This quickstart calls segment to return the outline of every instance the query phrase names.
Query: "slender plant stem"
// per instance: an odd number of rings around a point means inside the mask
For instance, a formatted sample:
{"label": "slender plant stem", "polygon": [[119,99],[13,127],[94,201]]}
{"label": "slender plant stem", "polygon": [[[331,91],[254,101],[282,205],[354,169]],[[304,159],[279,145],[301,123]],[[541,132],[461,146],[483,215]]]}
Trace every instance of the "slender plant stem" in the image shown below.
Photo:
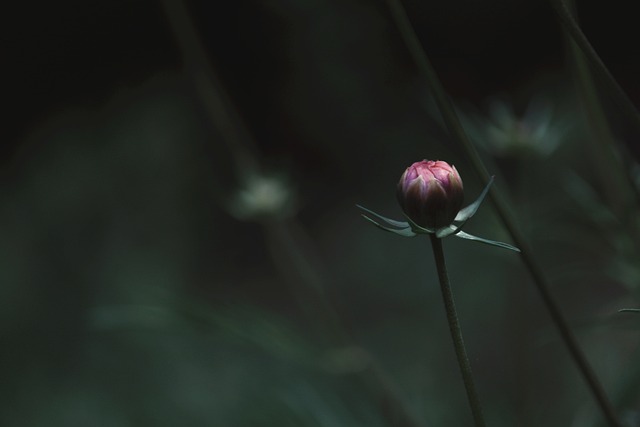
{"label": "slender plant stem", "polygon": [[[326,282],[322,269],[317,267],[318,262],[312,262],[318,258],[313,255],[308,237],[295,219],[267,221],[263,224],[272,257],[282,276],[288,282],[291,292],[295,297],[299,306],[313,325],[318,328],[318,335],[333,346],[346,348],[354,345],[353,341],[342,325],[340,317],[331,301],[326,294],[324,286]],[[322,318],[322,322],[317,321]]]}
{"label": "slender plant stem", "polygon": [[640,243],[640,229],[637,220],[637,207],[640,207],[640,192],[634,181],[628,161],[628,156],[623,155],[616,155],[617,144],[599,100],[594,84],[583,54],[572,39],[567,37],[570,51],[574,61],[577,78],[576,88],[592,135],[588,140],[591,146],[594,168],[597,172],[599,180],[604,184],[604,188],[612,189],[604,195],[613,212],[623,221],[629,233],[635,236],[634,241]]}
{"label": "slender plant stem", "polygon": [[[588,62],[588,55],[582,50],[569,30],[565,29],[568,54],[572,58],[576,76],[576,89],[583,105],[588,124],[594,135],[590,139],[593,147],[600,180],[605,183],[605,188],[616,189],[606,194],[615,213],[619,215],[636,236],[640,236],[640,232],[636,219],[636,207],[640,207],[640,189],[635,181],[633,170],[632,159],[626,152],[625,147],[617,143],[606,115],[599,101],[599,95]],[[575,1],[562,2],[564,12],[569,13],[570,19],[575,12]],[[579,30],[577,18],[572,18],[570,22]],[[589,52],[597,57],[592,47]]]}
{"label": "slender plant stem", "polygon": [[[622,88],[604,63],[583,32],[572,12],[575,8],[571,1],[559,0],[550,0],[551,4],[564,28],[576,45],[582,52],[586,58],[593,67],[595,74],[599,76],[612,94],[615,101],[619,106],[623,114],[625,114],[634,125],[636,130],[640,132],[640,113],[633,102]],[[619,144],[616,144],[621,152],[620,161],[624,167],[624,174],[634,194],[636,201],[640,203],[640,190],[634,178],[633,163],[631,162],[625,148]],[[585,68],[583,72],[588,75],[589,71]],[[576,58],[580,61],[583,60],[576,54]]]}
{"label": "slender plant stem", "polygon": [[190,14],[183,0],[160,0],[183,58],[184,67],[192,79],[196,87],[196,93],[200,96],[202,104],[211,121],[222,136],[221,140],[226,143],[232,157],[239,178],[243,179],[249,174],[258,173],[257,150],[253,138],[247,127],[224,88],[223,84],[211,62],[204,46],[196,31],[196,27]]}
{"label": "slender plant stem", "polygon": [[264,226],[271,243],[271,252],[282,275],[290,280],[292,290],[309,321],[328,330],[319,332],[332,347],[361,349],[366,362],[361,368],[353,373],[374,395],[383,415],[392,427],[420,427],[421,423],[416,420],[404,403],[395,385],[370,354],[359,347],[347,331],[332,303],[324,291],[326,280],[323,273],[313,261],[316,258],[312,252],[311,245],[304,243],[310,241],[303,229],[295,220],[266,222]]}
{"label": "slender plant stem", "polygon": [[[604,390],[582,351],[561,310],[550,291],[550,285],[541,266],[534,256],[527,240],[517,227],[516,222],[508,208],[508,204],[495,185],[491,188],[490,196],[497,213],[511,237],[517,247],[521,249],[520,255],[552,319],[573,359],[605,417],[611,426],[619,427],[621,424]],[[427,56],[418,38],[402,5],[399,0],[387,0],[395,22],[416,64],[424,75],[432,91],[433,95],[447,127],[453,138],[462,145],[477,174],[485,184],[489,182],[490,176],[478,152],[466,134],[455,111],[453,104],[445,90]]]}
{"label": "slender plant stem", "polygon": [[595,70],[602,78],[614,95],[616,100],[621,107],[623,111],[636,125],[640,126],[640,114],[635,106],[615,79],[588,40],[576,21],[564,0],[550,0],[551,4],[556,12],[559,19],[567,31],[578,46],[583,52],[585,56],[595,68]]}
{"label": "slender plant stem", "polygon": [[447,271],[445,259],[441,240],[432,234],[430,236],[441,289],[449,327],[460,370],[462,375],[474,421],[477,427],[484,427],[485,423],[483,418],[481,405],[478,396],[473,377],[470,363],[467,355],[457,314]]}
{"label": "slender plant stem", "polygon": [[[235,168],[239,177],[259,172],[258,151],[253,137],[225,90],[196,31],[194,22],[183,0],[161,0],[172,31],[177,41],[184,60],[184,65],[196,84],[202,102],[213,124],[218,130],[229,149]],[[306,312],[316,324],[323,325],[329,329],[326,339],[334,347],[349,348],[358,347],[348,333],[338,314],[324,292],[325,279],[319,270],[311,262],[312,257],[307,246],[302,242],[303,229],[293,219],[286,222],[264,223],[263,225],[278,255],[275,260],[278,267],[282,269],[283,276],[288,276],[292,269],[296,274],[295,283],[297,287],[294,291],[304,310],[315,304],[316,310]],[[398,427],[421,427],[421,423],[416,420],[387,374],[381,369],[373,357],[367,354],[368,364],[364,369],[355,373],[361,382],[376,398],[384,415],[388,420],[389,424]]]}

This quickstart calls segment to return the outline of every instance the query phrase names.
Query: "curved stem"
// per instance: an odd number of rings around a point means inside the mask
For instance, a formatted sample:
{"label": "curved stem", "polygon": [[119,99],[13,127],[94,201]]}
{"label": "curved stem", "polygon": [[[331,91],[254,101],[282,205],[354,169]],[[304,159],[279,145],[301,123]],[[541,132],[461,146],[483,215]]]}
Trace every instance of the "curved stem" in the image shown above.
{"label": "curved stem", "polygon": [[473,378],[471,367],[466,351],[452,293],[447,271],[441,239],[432,234],[430,236],[441,289],[449,327],[460,370],[462,375],[469,403],[476,426],[481,427],[485,426],[480,403]]}
{"label": "curved stem", "polygon": [[[610,426],[617,427],[622,426],[603,388],[581,349],[560,308],[550,291],[550,284],[542,267],[534,256],[526,238],[516,225],[515,220],[507,207],[508,203],[501,193],[497,189],[494,185],[490,192],[490,196],[497,213],[516,246],[521,249],[521,258],[529,272],[538,291],[554,323],[574,361]],[[419,69],[423,73],[432,92],[447,128],[451,134],[463,147],[476,172],[485,184],[489,182],[490,176],[478,152],[466,134],[455,111],[453,104],[441,83],[422,46],[402,5],[399,0],[387,0],[392,12],[393,17],[410,52]]]}

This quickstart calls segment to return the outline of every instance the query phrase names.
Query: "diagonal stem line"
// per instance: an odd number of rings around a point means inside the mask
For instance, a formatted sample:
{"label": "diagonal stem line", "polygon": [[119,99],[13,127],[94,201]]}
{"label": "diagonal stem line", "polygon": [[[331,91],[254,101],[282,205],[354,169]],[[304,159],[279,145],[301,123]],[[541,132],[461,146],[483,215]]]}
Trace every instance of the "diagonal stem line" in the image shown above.
{"label": "diagonal stem line", "polygon": [[614,93],[616,101],[619,103],[625,113],[638,125],[640,125],[640,115],[637,109],[603,62],[573,17],[565,1],[561,0],[550,0],[551,3],[560,21],[594,67],[597,73],[602,76],[604,81]]}
{"label": "diagonal stem line", "polygon": [[[494,185],[489,193],[497,213],[511,237],[517,247],[521,248],[521,258],[529,272],[538,291],[550,315],[568,350],[599,406],[603,414],[611,426],[620,427],[621,425],[605,392],[596,375],[589,364],[566,320],[550,291],[550,285],[540,265],[534,257],[530,246],[524,236],[516,226],[516,222],[507,208],[508,203]],[[428,58],[418,38],[402,5],[399,0],[387,0],[394,20],[408,49],[420,71],[424,74],[449,132],[463,147],[477,174],[486,185],[491,178],[476,149],[466,134],[461,124],[451,101]]]}
{"label": "diagonal stem line", "polygon": [[441,290],[450,331],[459,366],[467,394],[467,396],[476,427],[484,427],[485,423],[482,413],[482,409],[473,377],[471,366],[466,351],[454,301],[447,270],[441,239],[432,234],[430,236]]}
{"label": "diagonal stem line", "polygon": [[[635,182],[633,161],[623,144],[618,144],[612,132],[610,123],[603,109],[598,102],[599,96],[588,62],[595,63],[598,71],[605,75],[605,81],[616,86],[614,92],[619,103],[624,103],[623,107],[635,122],[640,130],[640,116],[632,103],[610,73],[582,32],[577,21],[574,1],[553,0],[558,9],[558,13],[565,26],[565,32],[568,43],[567,47],[576,71],[579,94],[584,102],[589,124],[596,136],[593,142],[600,142],[598,157],[603,157],[605,166],[601,165],[605,173],[602,178],[605,182],[613,178],[609,177],[610,173],[607,168],[616,171],[626,182],[620,184],[627,185],[636,205],[640,207],[640,188]],[[634,221],[630,227],[637,228]],[[616,184],[609,183],[610,188]]]}
{"label": "diagonal stem line", "polygon": [[[292,291],[296,296],[309,319],[315,323],[327,328],[328,335],[324,338],[332,345],[344,348],[360,348],[347,330],[333,304],[325,293],[326,279],[320,270],[311,261],[314,257],[311,253],[311,247],[302,243],[308,238],[299,224],[292,219],[287,223],[280,221],[263,224],[273,245],[272,252],[282,275],[292,281]],[[373,357],[366,353],[367,362],[363,369],[353,373],[357,379],[374,393],[383,415],[390,425],[401,427],[420,427],[424,426],[414,416],[401,398],[401,394],[392,380]],[[298,278],[290,277],[293,272]]]}
{"label": "diagonal stem line", "polygon": [[256,171],[258,167],[256,159],[257,155],[257,150],[252,136],[226,91],[218,75],[209,58],[204,45],[196,31],[196,26],[183,0],[160,0],[171,29],[183,57],[184,68],[191,76],[195,84],[195,88],[208,115],[215,128],[219,131],[231,154],[234,162],[236,171]]}
{"label": "diagonal stem line", "polygon": [[[596,74],[599,75],[604,82],[613,93],[613,97],[622,110],[640,132],[640,114],[634,104],[609,70],[591,44],[586,36],[581,29],[574,15],[570,9],[570,5],[564,0],[550,0],[551,3],[559,19],[567,32],[577,46],[582,52],[587,61],[593,65]],[[636,183],[633,174],[633,164],[629,161],[629,156],[624,147],[618,144],[618,149],[622,151],[619,161],[623,167],[625,178],[633,192],[636,202],[640,203],[640,189]],[[588,69],[583,72],[588,74]],[[583,58],[578,58],[579,62]]]}
{"label": "diagonal stem line", "polygon": [[[213,124],[221,134],[223,140],[227,143],[233,158],[235,168],[240,178],[248,169],[250,174],[258,169],[257,149],[253,137],[226,92],[195,29],[195,24],[183,0],[160,0],[183,57],[185,67],[191,74],[197,85],[198,92]],[[297,274],[301,277],[298,298],[312,298],[319,307],[317,315],[322,317],[312,319],[318,324],[323,320],[328,323],[332,333],[331,344],[335,346],[356,346],[335,310],[324,294],[322,277],[313,267],[300,241],[301,228],[293,220],[274,224],[263,224],[274,245],[279,247],[287,257],[287,261],[295,263],[292,269],[288,264],[287,269],[297,270]],[[388,418],[389,424],[398,427],[421,427],[421,423],[415,418],[401,397],[400,393],[384,371],[371,356],[366,370],[358,373],[358,378],[377,398],[384,416]]]}

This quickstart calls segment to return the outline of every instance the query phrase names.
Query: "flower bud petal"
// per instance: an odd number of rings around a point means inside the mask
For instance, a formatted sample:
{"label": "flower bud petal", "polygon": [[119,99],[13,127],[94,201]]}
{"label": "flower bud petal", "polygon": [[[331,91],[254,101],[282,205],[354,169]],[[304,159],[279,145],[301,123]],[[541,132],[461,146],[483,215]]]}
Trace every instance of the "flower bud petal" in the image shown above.
{"label": "flower bud petal", "polygon": [[415,163],[408,167],[403,174],[398,184],[397,195],[399,203],[404,212],[413,222],[422,227],[436,229],[450,225],[460,209],[463,201],[463,184],[456,168],[443,161],[423,161]]}

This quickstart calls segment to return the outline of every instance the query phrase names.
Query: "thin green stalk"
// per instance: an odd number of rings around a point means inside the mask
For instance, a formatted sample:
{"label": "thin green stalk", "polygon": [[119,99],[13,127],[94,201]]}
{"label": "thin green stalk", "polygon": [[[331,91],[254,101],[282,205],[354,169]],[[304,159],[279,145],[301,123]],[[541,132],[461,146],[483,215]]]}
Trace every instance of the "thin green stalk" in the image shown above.
{"label": "thin green stalk", "polygon": [[558,17],[565,28],[601,77],[608,87],[613,93],[615,99],[621,107],[623,111],[636,125],[640,127],[640,115],[634,104],[629,98],[610,72],[578,25],[567,5],[563,0],[550,0],[553,7],[556,12]]}
{"label": "thin green stalk", "polygon": [[[294,219],[286,221],[271,221],[263,224],[271,242],[271,252],[283,276],[290,279],[292,291],[311,322],[328,329],[321,332],[331,346],[345,348],[359,348],[344,326],[332,303],[324,291],[325,278],[311,260],[315,258],[310,252],[310,246],[303,243],[307,239],[302,229]],[[355,376],[374,394],[381,410],[391,427],[420,427],[420,423],[415,419],[399,396],[397,389],[386,373],[378,365],[374,358],[365,352],[366,362],[362,369],[354,372]]]}
{"label": "thin green stalk", "polygon": [[430,236],[441,289],[446,313],[450,331],[459,366],[463,379],[469,403],[476,427],[484,427],[485,423],[483,418],[481,404],[477,393],[470,363],[467,355],[451,289],[442,245],[442,241],[433,234]]}
{"label": "thin green stalk", "polygon": [[[227,94],[210,61],[203,45],[196,32],[194,23],[185,5],[183,0],[161,0],[172,31],[177,41],[184,59],[185,67],[190,73],[197,87],[199,94],[212,122],[221,134],[223,141],[227,144],[234,161],[235,169],[240,179],[250,174],[259,172],[259,164],[257,150],[252,136]],[[281,268],[284,276],[292,270],[296,271],[296,288],[294,292],[314,324],[321,325],[329,329],[327,338],[332,346],[348,347],[356,345],[348,334],[337,313],[324,293],[323,279],[310,261],[311,257],[301,239],[302,230],[293,219],[286,222],[268,222],[263,224],[273,246],[276,264]],[[365,369],[356,373],[361,382],[374,395],[390,425],[398,427],[421,427],[405,405],[393,383],[371,356]],[[317,310],[308,310],[313,304]]]}
{"label": "thin green stalk", "polygon": [[[566,32],[576,45],[571,45],[573,55],[576,59],[581,74],[580,78],[586,86],[586,90],[593,93],[585,95],[597,98],[588,67],[582,63],[586,59],[593,67],[596,73],[606,85],[613,97],[623,112],[635,126],[637,131],[640,132],[640,114],[638,110],[603,62],[581,29],[572,12],[575,8],[572,2],[567,3],[563,0],[550,0],[553,7]],[[614,161],[622,164],[621,172],[626,180],[635,197],[636,203],[640,204],[640,190],[634,178],[633,165],[625,147],[615,143],[614,138],[605,138],[604,141],[609,143],[612,148],[616,148],[621,151],[619,159]],[[577,46],[582,51],[583,57],[575,51]],[[603,113],[601,122],[606,126],[606,118]]]}
{"label": "thin green stalk", "polygon": [[[577,43],[568,30],[565,30],[568,54],[572,58],[576,76],[576,89],[582,102],[589,127],[592,131],[594,136],[589,139],[594,151],[594,167],[598,169],[600,181],[605,182],[605,188],[615,189],[606,194],[614,212],[619,215],[636,236],[640,236],[636,219],[636,206],[640,206],[640,188],[636,185],[632,170],[631,159],[624,151],[617,153],[622,148],[616,141],[605,113],[601,105],[592,74],[587,62],[587,56]],[[566,6],[575,11],[575,7],[570,1]]]}
{"label": "thin green stalk", "polygon": [[200,96],[202,103],[214,126],[221,134],[223,142],[227,144],[240,179],[246,178],[247,172],[258,172],[257,151],[251,135],[237,110],[224,89],[223,85],[210,61],[205,48],[196,32],[193,20],[183,0],[161,0],[168,21],[183,57],[184,67],[191,76],[196,87],[196,93]]}
{"label": "thin green stalk", "polygon": [[587,139],[591,146],[594,168],[597,172],[600,182],[604,183],[604,188],[611,189],[603,195],[614,213],[626,224],[626,229],[636,237],[635,241],[639,241],[640,231],[637,219],[637,207],[640,207],[640,194],[632,176],[630,166],[624,163],[628,156],[616,155],[616,148],[615,139],[598,98],[592,79],[583,54],[572,39],[568,39],[568,44],[573,57],[577,76],[577,88],[579,97],[582,103],[587,122],[592,135]]}
{"label": "thin green stalk", "polygon": [[[573,359],[605,417],[611,426],[619,427],[621,425],[605,392],[598,379],[589,364],[557,303],[550,292],[550,285],[541,266],[534,257],[530,246],[524,235],[520,231],[508,208],[508,203],[497,189],[498,186],[493,186],[489,194],[497,213],[511,237],[516,246],[521,249],[520,255],[533,280],[540,295],[552,319]],[[402,5],[399,0],[387,0],[396,24],[413,58],[429,85],[447,127],[453,138],[463,146],[465,152],[477,174],[486,185],[491,178],[476,149],[467,136],[462,126],[451,101],[428,58],[418,38]]]}
{"label": "thin green stalk", "polygon": [[[263,222],[263,227],[268,238],[269,248],[275,264],[281,274],[289,284],[290,290],[295,297],[299,306],[307,317],[318,330],[318,335],[324,337],[325,341],[336,347],[346,347],[354,345],[353,341],[342,325],[339,315],[325,292],[324,285],[326,281],[320,271],[312,261],[313,257],[308,244],[304,244],[305,236],[302,227],[293,219],[287,220],[276,220]],[[322,318],[322,322],[317,321]]]}

